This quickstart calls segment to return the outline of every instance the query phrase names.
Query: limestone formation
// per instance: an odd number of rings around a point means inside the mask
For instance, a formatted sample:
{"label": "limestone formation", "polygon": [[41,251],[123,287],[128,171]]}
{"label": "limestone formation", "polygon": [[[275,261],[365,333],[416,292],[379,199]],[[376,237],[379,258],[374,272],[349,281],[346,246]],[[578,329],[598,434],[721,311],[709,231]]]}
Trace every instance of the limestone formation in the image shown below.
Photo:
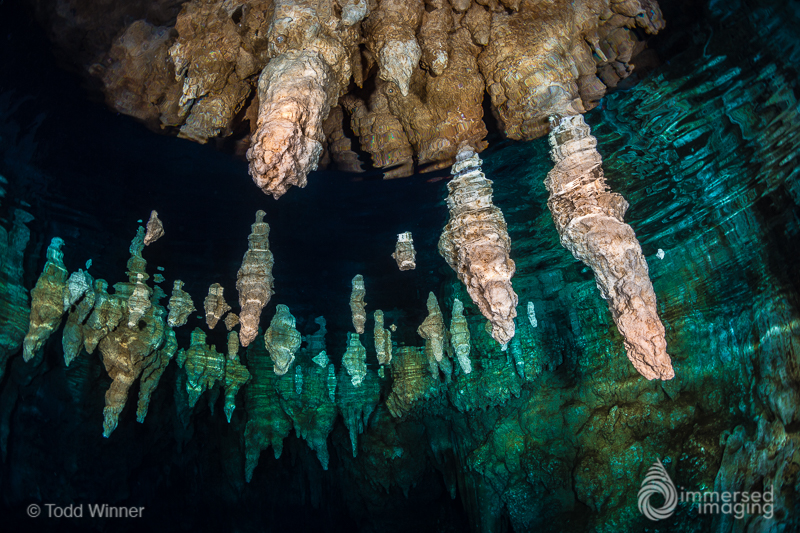
{"label": "limestone formation", "polygon": [[375,325],[374,332],[375,347],[379,365],[385,365],[391,363],[392,353],[392,348],[391,333],[389,330],[384,328],[384,315],[381,310],[377,310],[374,314]]}
{"label": "limestone formation", "polygon": [[248,250],[244,255],[242,264],[237,276],[237,288],[241,310],[239,317],[240,323],[240,341],[243,347],[247,347],[257,336],[261,312],[269,301],[273,293],[274,280],[272,274],[272,269],[274,260],[269,248],[269,225],[262,221],[266,213],[260,210],[256,214],[255,223],[251,226],[252,230],[248,238],[249,243]]}
{"label": "limestone formation", "polygon": [[163,236],[165,232],[161,221],[158,217],[158,213],[154,210],[152,210],[146,228],[146,234],[144,240],[145,246],[148,246]]}
{"label": "limestone formation", "polygon": [[532,328],[536,328],[538,325],[538,321],[535,314],[535,307],[534,303],[529,301],[527,305],[527,312],[528,318]]}
{"label": "limestone formation", "polygon": [[152,292],[145,282],[149,279],[149,275],[145,273],[146,263],[142,256],[142,252],[144,248],[145,230],[141,226],[137,228],[137,233],[132,241],[129,249],[131,256],[127,264],[129,281],[132,286],[131,291],[127,292],[128,296],[127,302],[128,314],[128,328],[136,328],[138,323],[149,309],[151,305],[150,299]]}
{"label": "limestone formation", "polygon": [[[324,138],[322,124],[346,89],[352,74],[351,60],[357,52],[358,26],[342,24],[336,14],[339,8],[330,0],[320,2],[276,0],[267,32],[270,59],[259,77],[258,86],[259,107],[256,131],[247,154],[250,164],[250,173],[257,185],[266,193],[278,199],[291,185],[305,187],[307,173],[317,168]],[[348,11],[350,17],[357,16],[358,11]]]}
{"label": "limestone formation", "polygon": [[168,305],[169,312],[168,319],[168,325],[173,328],[179,327],[186,324],[189,315],[196,310],[190,295],[182,288],[184,284],[181,280],[175,280],[173,287],[172,294],[169,300]]}
{"label": "limestone formation", "polygon": [[204,299],[205,318],[209,329],[214,329],[219,321],[231,308],[224,299],[224,288],[218,283],[210,285],[207,297]]}
{"label": "limestone formation", "polygon": [[470,333],[468,327],[467,321],[463,313],[463,304],[458,298],[454,298],[450,330],[450,341],[461,369],[465,374],[469,374],[472,370],[472,366],[469,357],[471,347],[470,344]]}
{"label": "limestone formation", "polygon": [[323,130],[327,144],[327,152],[335,164],[337,169],[345,172],[356,173],[361,173],[364,171],[358,158],[357,153],[352,150],[352,142],[350,138],[346,136],[344,129],[345,116],[341,106],[338,105],[332,108],[328,117],[323,123]]}
{"label": "limestone formation", "polygon": [[422,55],[422,51],[416,39],[416,33],[425,11],[423,0],[379,0],[375,9],[363,24],[366,37],[366,46],[376,60],[379,66],[379,77],[383,80],[392,82],[403,96],[408,95],[412,75]]}
{"label": "limestone formation", "polygon": [[342,360],[342,364],[351,378],[352,385],[355,387],[360,387],[367,372],[366,359],[366,350],[360,341],[359,335],[352,332],[348,334],[348,342],[347,349]]}
{"label": "limestone formation", "polygon": [[503,346],[514,336],[514,321],[518,298],[511,285],[511,279],[515,271],[515,263],[510,257],[510,241],[505,220],[500,209],[493,205],[491,183],[480,170],[481,160],[476,154],[466,151],[459,154],[458,160],[452,167],[453,178],[448,184],[449,195],[446,201],[451,215],[439,241],[439,252],[456,272],[473,301],[492,325],[492,337]]}
{"label": "limestone formation", "polygon": [[380,383],[374,371],[367,371],[361,385],[356,387],[343,367],[338,374],[338,395],[336,395],[336,402],[342,414],[345,425],[348,429],[354,458],[358,455],[358,435],[362,434],[366,428],[370,417],[380,399]]}
{"label": "limestone formation", "polygon": [[228,335],[227,340],[227,351],[228,359],[231,360],[237,358],[239,350],[239,340],[238,333],[234,331],[230,331]]}
{"label": "limestone formation", "polygon": [[[327,369],[314,365],[302,365],[298,364],[296,368],[301,370],[295,374],[294,381],[288,375],[278,381],[277,386],[283,408],[292,420],[296,435],[307,442],[310,448],[314,450],[324,470],[328,469],[329,453],[326,439],[332,430],[338,412],[334,401],[329,397],[327,383]],[[298,381],[297,375],[301,376]]]}
{"label": "limestone formation", "polygon": [[155,352],[155,356],[145,361],[142,370],[137,411],[137,422],[143,423],[149,408],[151,395],[157,386],[164,371],[175,354],[178,348],[177,340],[173,329],[166,329],[164,345]]}
{"label": "limestone formation", "polygon": [[292,421],[282,408],[276,385],[280,377],[276,375],[271,362],[263,344],[254,342],[247,350],[247,365],[252,377],[244,388],[247,416],[244,439],[245,451],[245,480],[249,482],[258,463],[261,451],[272,445],[276,459],[282,455],[283,441],[292,430]]}
{"label": "limestone formation", "polygon": [[276,312],[264,337],[265,341],[265,346],[274,364],[274,373],[279,376],[284,375],[295,358],[295,354],[301,345],[301,336],[296,327],[296,322],[289,309],[286,305],[280,304],[276,306]]}
{"label": "limestone formation", "polygon": [[214,347],[206,344],[206,333],[198,327],[191,333],[191,345],[186,351],[179,354],[179,362],[185,367],[187,380],[186,385],[189,406],[194,407],[201,394],[207,390],[211,390],[218,382],[222,382],[225,376],[225,357],[216,351]]}
{"label": "limestone formation", "polygon": [[228,312],[224,319],[224,323],[227,330],[230,331],[237,325],[239,324],[239,319],[238,315],[232,312]]}
{"label": "limestone formation", "polygon": [[366,316],[365,308],[367,304],[364,302],[365,290],[363,276],[359,274],[354,277],[352,281],[352,289],[350,299],[350,305],[352,317],[352,322],[357,333],[363,334],[365,330]]}
{"label": "limestone formation", "polygon": [[[67,284],[67,291],[65,297],[65,305],[68,295],[70,300],[67,317],[62,334],[62,345],[65,363],[67,367],[80,352],[85,343],[84,325],[93,309],[96,299],[94,288],[94,281],[88,273],[81,270],[71,275]],[[72,295],[81,294],[73,301]],[[75,288],[76,284],[80,285],[80,289]]]}
{"label": "limestone formation", "polygon": [[95,281],[94,286],[95,301],[94,306],[82,330],[84,341],[84,347],[89,354],[93,353],[101,339],[117,327],[122,319],[126,306],[126,302],[120,299],[117,295],[112,296],[107,293],[108,283],[104,280],[100,279]]}
{"label": "limestone formation", "polygon": [[[228,358],[225,362],[225,366],[223,382],[225,396],[224,411],[229,424],[233,413],[236,407],[235,402],[236,395],[241,386],[247,382],[251,376],[247,368],[240,362],[236,353],[231,356],[230,351]],[[236,332],[231,332],[231,336],[235,338],[236,342],[235,344],[238,349],[238,340]],[[229,341],[229,348],[231,344]]]}
{"label": "limestone formation", "polygon": [[63,262],[63,253],[61,249],[64,243],[62,239],[54,236],[47,250],[47,259],[43,271],[31,293],[32,298],[29,327],[23,343],[24,348],[23,357],[26,362],[32,358],[59,325],[64,313],[64,299],[67,292],[67,282],[68,274]]}
{"label": "limestone formation", "polygon": [[64,295],[64,311],[66,312],[87,294],[92,288],[94,279],[84,270],[79,270],[70,275],[67,282],[67,290]]}
{"label": "limestone formation", "polygon": [[432,376],[427,370],[428,363],[421,347],[400,347],[395,352],[392,363],[392,373],[393,379],[391,392],[385,403],[393,417],[400,417],[408,413],[416,403],[433,396],[438,392],[439,381]]}
{"label": "limestone formation", "polygon": [[444,346],[445,334],[444,319],[434,292],[430,292],[427,301],[428,315],[423,322],[418,328],[417,332],[425,341],[437,363],[442,362],[444,355]]}
{"label": "limestone formation", "polygon": [[414,248],[412,235],[411,232],[406,232],[398,234],[395,252],[391,255],[396,261],[399,269],[402,271],[415,269],[416,265],[415,259],[416,257],[416,252]]}
{"label": "limestone formation", "polygon": [[593,269],[602,298],[607,300],[613,318],[624,339],[627,356],[638,372],[649,380],[656,379],[668,380],[674,377],[671,360],[666,351],[665,330],[657,314],[656,297],[649,277],[648,266],[632,228],[622,220],[628,204],[621,195],[608,191],[602,168],[602,159],[596,148],[597,143],[581,114],[553,118],[550,136],[551,156],[555,165],[544,182],[550,194],[548,204],[563,246],[570,250],[574,256]]}

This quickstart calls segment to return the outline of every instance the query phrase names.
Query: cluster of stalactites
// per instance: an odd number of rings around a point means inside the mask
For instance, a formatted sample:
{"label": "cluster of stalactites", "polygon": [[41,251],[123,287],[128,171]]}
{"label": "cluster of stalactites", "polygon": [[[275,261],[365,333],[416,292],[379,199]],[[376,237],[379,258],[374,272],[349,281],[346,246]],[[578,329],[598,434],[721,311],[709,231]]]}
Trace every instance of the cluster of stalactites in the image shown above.
{"label": "cluster of stalactites", "polygon": [[256,219],[248,238],[249,242],[248,250],[244,255],[242,264],[237,276],[237,287],[241,309],[239,317],[240,325],[240,341],[243,347],[247,347],[257,336],[261,313],[273,294],[274,281],[272,271],[274,261],[269,246],[269,225],[263,221],[266,214],[260,210],[256,214]]}
{"label": "cluster of stalactites", "polygon": [[492,323],[492,336],[500,345],[505,345],[514,336],[516,309],[518,298],[511,285],[511,279],[515,271],[514,261],[510,259],[510,241],[505,220],[500,209],[493,205],[491,183],[481,171],[481,160],[476,154],[467,151],[459,153],[458,160],[452,167],[453,178],[448,184],[449,195],[447,201],[450,214],[450,219],[439,240],[439,251],[451,267],[455,270],[470,296],[481,312]]}
{"label": "cluster of stalactites", "polygon": [[406,232],[398,234],[395,252],[391,255],[397,263],[399,269],[402,271],[415,269],[416,265],[415,259],[416,257],[416,252],[414,248],[413,240],[411,232]]}
{"label": "cluster of stalactites", "polygon": [[357,333],[363,334],[365,330],[366,316],[365,306],[367,305],[364,300],[366,294],[363,276],[359,274],[354,277],[352,281],[352,289],[350,299],[350,305],[352,317],[352,322]]}
{"label": "cluster of stalactites", "polygon": [[276,313],[272,320],[270,325],[265,334],[265,346],[274,364],[274,371],[276,375],[282,376],[287,372],[301,344],[301,336],[296,327],[295,317],[291,315],[289,309],[286,305],[280,304],[276,306]]}
{"label": "cluster of stalactites", "polygon": [[668,380],[675,376],[671,361],[666,351],[665,330],[657,314],[656,297],[648,271],[648,266],[632,228],[622,220],[628,205],[621,195],[608,191],[602,168],[602,159],[596,148],[597,143],[581,115],[552,118],[552,130],[549,137],[554,168],[549,172],[545,184],[550,194],[548,204],[563,246],[570,250],[574,256],[592,268],[603,299],[607,300],[614,320],[623,336],[628,357],[638,372],[648,379]]}

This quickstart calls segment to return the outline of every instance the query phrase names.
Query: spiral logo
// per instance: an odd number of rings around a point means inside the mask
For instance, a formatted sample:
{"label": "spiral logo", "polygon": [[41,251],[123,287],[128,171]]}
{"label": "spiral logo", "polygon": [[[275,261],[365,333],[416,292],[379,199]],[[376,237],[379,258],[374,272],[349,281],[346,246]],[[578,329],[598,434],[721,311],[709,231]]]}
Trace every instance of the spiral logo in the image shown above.
{"label": "spiral logo", "polygon": [[[677,491],[667,472],[661,462],[658,459],[649,469],[646,476],[643,481],[638,496],[638,507],[641,513],[650,520],[657,521],[670,517],[673,513],[677,505]],[[651,506],[650,499],[653,494],[661,494],[665,500],[663,507],[655,508]]]}

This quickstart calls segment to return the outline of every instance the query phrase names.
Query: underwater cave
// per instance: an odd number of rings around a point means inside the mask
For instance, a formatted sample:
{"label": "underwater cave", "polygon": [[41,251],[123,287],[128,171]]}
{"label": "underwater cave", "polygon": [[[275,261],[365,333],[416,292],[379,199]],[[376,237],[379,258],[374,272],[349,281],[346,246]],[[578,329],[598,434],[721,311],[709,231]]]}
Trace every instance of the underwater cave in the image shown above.
{"label": "underwater cave", "polygon": [[790,0],[115,0],[0,0],[0,520],[4,531],[459,532],[800,532],[800,3]]}

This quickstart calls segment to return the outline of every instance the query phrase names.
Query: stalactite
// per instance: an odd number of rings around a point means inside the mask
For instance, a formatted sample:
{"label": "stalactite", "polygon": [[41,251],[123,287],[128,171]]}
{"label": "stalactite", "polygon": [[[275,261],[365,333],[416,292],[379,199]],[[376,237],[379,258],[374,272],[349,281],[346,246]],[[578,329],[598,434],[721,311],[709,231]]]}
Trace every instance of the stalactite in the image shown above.
{"label": "stalactite", "polygon": [[427,301],[428,315],[423,322],[418,328],[417,332],[426,342],[426,350],[430,350],[435,362],[431,372],[435,375],[438,375],[438,370],[434,370],[438,363],[442,362],[444,355],[444,348],[445,332],[443,316],[434,292],[430,292]]}
{"label": "stalactite", "polygon": [[342,364],[351,378],[352,385],[356,388],[360,386],[367,372],[366,361],[366,350],[360,341],[359,335],[351,332],[348,335],[348,343],[347,348],[342,360]]}
{"label": "stalactite", "polygon": [[149,408],[151,395],[157,386],[164,371],[175,354],[178,348],[177,340],[173,329],[167,329],[163,346],[156,351],[154,357],[148,359],[143,366],[140,381],[140,386],[137,410],[137,422],[143,423]]}
{"label": "stalactite", "polygon": [[301,336],[296,327],[296,322],[289,309],[286,305],[280,304],[276,306],[276,312],[264,337],[265,341],[265,346],[274,364],[274,373],[280,376],[284,375],[295,358],[295,354],[301,345]]}
{"label": "stalactite", "polygon": [[[251,375],[246,367],[240,362],[237,353],[231,355],[229,351],[225,366],[223,384],[225,391],[225,396],[224,411],[229,424],[233,413],[236,407],[235,400],[238,390],[251,379]],[[236,341],[235,345],[238,349],[238,340],[236,332],[229,333]],[[229,341],[229,348],[231,344]]]}
{"label": "stalactite", "polygon": [[191,333],[191,346],[183,353],[179,354],[179,361],[185,361],[183,365],[186,371],[186,385],[189,406],[194,407],[202,393],[213,388],[219,382],[223,382],[225,375],[225,357],[212,346],[206,345],[206,333],[198,327]]}
{"label": "stalactite", "polygon": [[338,380],[338,393],[336,397],[336,402],[342,414],[345,424],[349,432],[352,448],[353,457],[357,457],[358,445],[358,436],[366,429],[369,418],[377,405],[380,398],[380,384],[376,375],[373,371],[367,371],[360,386],[354,386],[348,373],[342,368],[339,373]]}
{"label": "stalactite", "polygon": [[146,234],[143,241],[145,246],[148,246],[163,236],[165,233],[162,223],[158,216],[157,212],[153,210],[147,223],[146,228]]}
{"label": "stalactite", "polygon": [[248,238],[249,243],[248,250],[244,255],[242,264],[237,276],[237,288],[241,310],[239,317],[240,321],[240,341],[243,347],[247,347],[257,337],[261,313],[273,294],[274,279],[272,275],[272,271],[274,260],[269,248],[269,225],[262,220],[267,214],[260,210],[256,214],[255,223],[251,226],[252,230]]}
{"label": "stalactite", "polygon": [[492,184],[480,170],[481,160],[476,154],[466,151],[459,154],[457,162],[452,167],[453,178],[448,184],[449,195],[447,199],[450,217],[439,241],[439,252],[455,271],[482,314],[492,323],[492,335],[499,344],[504,345],[514,336],[514,321],[518,298],[511,285],[511,278],[515,271],[515,263],[509,257],[510,241],[502,212],[492,204]]}
{"label": "stalactite", "polygon": [[[62,345],[65,363],[67,367],[80,352],[85,343],[84,325],[93,309],[96,299],[94,288],[94,281],[88,273],[80,270],[69,277],[67,285],[68,289],[65,295],[65,303],[68,307],[68,313],[62,335]],[[80,288],[74,286],[79,284]]]}
{"label": "stalactite", "polygon": [[[32,221],[34,217],[22,209],[13,209],[14,218],[12,228],[7,232],[5,227],[0,226],[0,322],[3,326],[0,330],[0,382],[4,375],[7,359],[22,346],[25,335],[29,328],[30,308],[28,298],[28,291],[25,286],[23,263],[25,250],[30,238],[30,231],[26,225]],[[0,197],[3,191],[0,186]]]}
{"label": "stalactite", "polygon": [[405,232],[397,235],[396,249],[392,256],[396,261],[399,269],[402,271],[415,269],[416,265],[415,259],[416,257],[416,252],[414,248],[412,235],[411,232]]}
{"label": "stalactite", "polygon": [[208,294],[204,301],[205,318],[209,329],[214,329],[219,321],[231,308],[224,299],[224,288],[218,283],[214,283],[209,287]]}
{"label": "stalactite", "polygon": [[364,302],[365,292],[365,288],[363,276],[359,274],[354,277],[352,281],[352,289],[350,299],[350,305],[352,316],[352,322],[357,333],[363,334],[365,330],[366,316],[365,308],[367,304]]}
{"label": "stalactite", "polygon": [[169,300],[168,305],[169,312],[168,319],[168,325],[173,328],[179,327],[186,324],[190,314],[196,310],[190,295],[182,288],[184,284],[181,280],[175,280],[173,287],[172,294]]}
{"label": "stalactite", "polygon": [[[224,318],[224,322],[226,329],[230,332],[235,326],[239,324],[239,318],[237,314],[232,312],[228,312]],[[238,340],[238,335],[237,338]]]}
{"label": "stalactite", "polygon": [[60,248],[64,245],[62,238],[54,237],[47,250],[47,260],[42,273],[31,293],[32,298],[29,328],[23,343],[24,348],[23,357],[26,362],[30,360],[43,345],[60,323],[64,312],[64,297],[67,290],[67,283],[68,273],[63,262],[63,253]]}
{"label": "stalactite", "polygon": [[417,402],[433,396],[438,392],[439,381],[433,377],[426,369],[428,364],[422,348],[412,347],[399,347],[395,352],[391,366],[393,379],[391,392],[385,403],[394,418],[400,417],[408,413]]}
{"label": "stalactite", "polygon": [[563,245],[594,271],[601,297],[608,301],[612,316],[624,338],[627,355],[637,371],[649,380],[656,379],[668,380],[675,377],[670,358],[666,351],[665,330],[656,312],[656,297],[649,277],[647,264],[633,230],[622,218],[629,204],[619,194],[608,191],[602,168],[602,159],[596,148],[597,143],[581,115],[553,117],[550,136],[551,156],[555,164],[545,182],[550,195],[548,204]]}
{"label": "stalactite", "polygon": [[385,365],[391,363],[392,353],[392,347],[391,334],[389,330],[384,328],[384,316],[382,310],[377,310],[374,314],[375,325],[374,328],[374,338],[377,357],[379,365]]}
{"label": "stalactite", "polygon": [[454,298],[450,330],[450,336],[452,347],[458,362],[463,372],[469,374],[472,370],[472,366],[469,357],[471,347],[470,344],[470,335],[467,322],[463,312],[463,304],[458,298]]}

